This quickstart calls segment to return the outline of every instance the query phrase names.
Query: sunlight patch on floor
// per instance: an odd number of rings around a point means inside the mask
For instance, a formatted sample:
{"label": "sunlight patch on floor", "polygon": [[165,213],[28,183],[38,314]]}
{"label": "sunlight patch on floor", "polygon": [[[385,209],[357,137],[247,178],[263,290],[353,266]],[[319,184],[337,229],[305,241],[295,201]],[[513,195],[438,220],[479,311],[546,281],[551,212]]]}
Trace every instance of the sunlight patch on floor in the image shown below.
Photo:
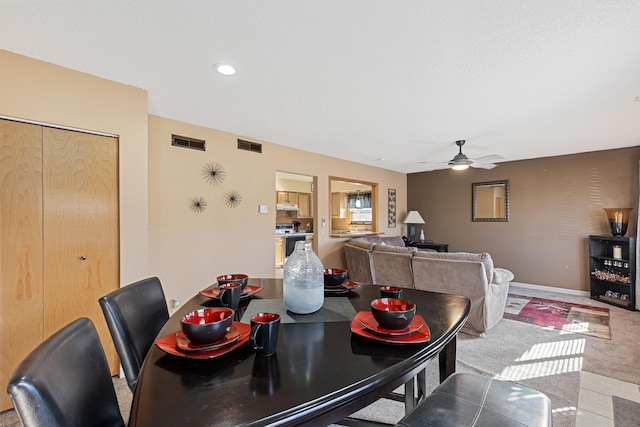
{"label": "sunlight patch on floor", "polygon": [[541,362],[510,366],[504,369],[498,376],[501,380],[516,381],[527,379],[543,377],[567,373],[581,371],[583,363],[583,357],[573,357],[556,360],[552,360]]}
{"label": "sunlight patch on floor", "polygon": [[535,344],[521,356],[514,361],[518,362],[545,359],[582,354],[585,352],[586,339],[574,339],[572,340],[567,340],[544,343]]}

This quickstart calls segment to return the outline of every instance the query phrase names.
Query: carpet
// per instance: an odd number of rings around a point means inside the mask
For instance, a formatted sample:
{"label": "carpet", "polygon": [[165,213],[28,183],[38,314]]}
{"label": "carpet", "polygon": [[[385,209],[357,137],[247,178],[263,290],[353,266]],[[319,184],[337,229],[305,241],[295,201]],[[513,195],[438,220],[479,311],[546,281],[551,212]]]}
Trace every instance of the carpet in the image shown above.
{"label": "carpet", "polygon": [[505,311],[504,318],[556,329],[571,333],[577,333],[610,340],[611,336],[609,323],[610,317],[608,308],[597,307],[586,305],[528,296],[509,294]]}

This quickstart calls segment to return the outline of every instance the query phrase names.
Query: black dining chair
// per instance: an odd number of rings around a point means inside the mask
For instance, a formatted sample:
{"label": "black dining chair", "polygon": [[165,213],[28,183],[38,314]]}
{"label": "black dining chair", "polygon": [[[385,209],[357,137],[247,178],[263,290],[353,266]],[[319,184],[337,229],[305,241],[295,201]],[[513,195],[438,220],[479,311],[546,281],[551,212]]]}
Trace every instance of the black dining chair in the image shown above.
{"label": "black dining chair", "polygon": [[10,379],[7,389],[22,425],[26,427],[50,426],[55,427],[124,426],[107,360],[94,325],[89,318],[79,318],[52,335],[31,352],[18,366]]}
{"label": "black dining chair", "polygon": [[160,281],[157,277],[152,277],[141,280],[118,289],[99,299],[100,304],[122,365],[127,382],[131,390],[135,390],[139,373],[144,359],[160,330],[169,318],[165,297]]}

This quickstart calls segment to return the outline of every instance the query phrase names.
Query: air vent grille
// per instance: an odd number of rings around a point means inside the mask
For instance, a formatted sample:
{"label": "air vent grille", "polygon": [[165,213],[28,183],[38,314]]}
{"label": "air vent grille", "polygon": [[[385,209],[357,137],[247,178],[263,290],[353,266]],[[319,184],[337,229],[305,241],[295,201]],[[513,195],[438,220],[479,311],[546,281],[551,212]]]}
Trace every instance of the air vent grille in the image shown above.
{"label": "air vent grille", "polygon": [[172,134],[172,145],[204,151],[205,151],[206,141],[204,140],[181,136]]}
{"label": "air vent grille", "polygon": [[239,139],[237,141],[237,147],[238,149],[250,151],[258,153],[262,153],[262,144],[247,141]]}

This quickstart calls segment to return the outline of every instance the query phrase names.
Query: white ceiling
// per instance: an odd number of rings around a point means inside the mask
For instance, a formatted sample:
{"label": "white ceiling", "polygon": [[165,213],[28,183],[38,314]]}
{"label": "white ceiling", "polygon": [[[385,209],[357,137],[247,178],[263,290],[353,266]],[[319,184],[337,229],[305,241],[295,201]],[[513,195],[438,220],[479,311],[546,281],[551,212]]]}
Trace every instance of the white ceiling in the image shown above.
{"label": "white ceiling", "polygon": [[[506,161],[640,145],[640,0],[531,0],[527,1],[327,0],[224,1],[112,0],[0,0],[0,48],[149,90],[149,113],[297,148],[407,173],[432,169],[438,165],[419,163],[449,161],[457,152],[454,140],[467,139],[463,152],[472,158],[496,154]],[[239,70],[233,78],[215,74],[213,64],[227,61]]]}

